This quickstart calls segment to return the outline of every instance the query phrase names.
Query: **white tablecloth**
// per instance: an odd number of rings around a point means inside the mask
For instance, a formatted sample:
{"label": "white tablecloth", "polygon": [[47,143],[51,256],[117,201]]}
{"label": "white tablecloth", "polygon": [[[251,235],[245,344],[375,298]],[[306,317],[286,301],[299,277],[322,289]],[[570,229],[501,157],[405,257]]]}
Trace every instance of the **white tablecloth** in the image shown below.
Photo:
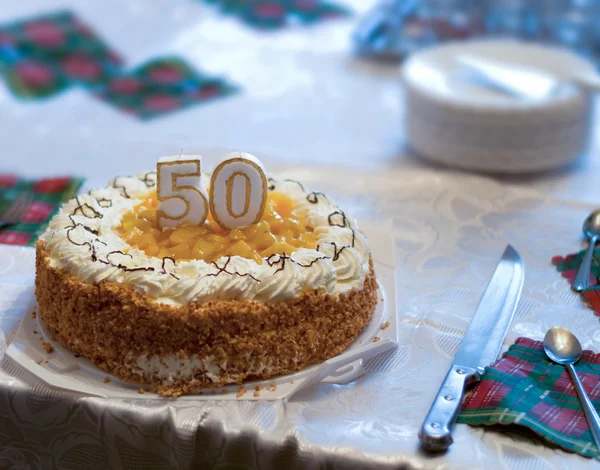
{"label": "white tablecloth", "polygon": [[[117,49],[131,67],[156,56],[174,53],[183,56],[200,69],[230,78],[243,88],[240,94],[145,123],[134,120],[77,89],[41,102],[20,102],[0,86],[1,169],[33,177],[64,174],[84,175],[95,186],[118,174],[132,174],[155,165],[158,155],[211,147],[249,150],[262,157],[270,170],[284,170],[331,192],[359,218],[378,219],[395,235],[398,251],[398,319],[401,324],[401,348],[393,355],[368,364],[369,375],[348,386],[319,386],[295,403],[184,404],[143,400],[129,402],[82,397],[51,390],[5,360],[0,371],[0,465],[39,468],[205,468],[200,465],[243,468],[323,468],[332,463],[342,468],[395,467],[400,464],[416,468],[587,468],[592,462],[520,437],[458,425],[455,444],[448,454],[432,458],[419,453],[415,435],[504,244],[511,241],[523,254],[528,267],[524,297],[507,341],[522,335],[540,338],[548,327],[558,323],[574,329],[586,347],[600,350],[597,320],[548,263],[551,255],[575,251],[579,246],[579,225],[594,201],[600,201],[600,187],[592,177],[600,167],[593,150],[571,169],[548,174],[498,180],[521,188],[503,186],[479,178],[449,173],[421,162],[405,150],[402,131],[403,107],[395,66],[365,63],[351,57],[349,37],[356,18],[264,34],[246,28],[235,20],[220,17],[198,0],[99,0],[78,1],[32,0],[25,2],[6,2],[0,6],[0,22],[67,7],[77,12]],[[0,319],[4,342],[19,318],[19,298],[25,298],[33,277],[31,254],[10,252],[14,263],[0,271],[5,286],[0,288]],[[358,13],[368,9],[372,2],[356,0],[350,3]],[[3,262],[10,257],[5,249],[0,255]]]}

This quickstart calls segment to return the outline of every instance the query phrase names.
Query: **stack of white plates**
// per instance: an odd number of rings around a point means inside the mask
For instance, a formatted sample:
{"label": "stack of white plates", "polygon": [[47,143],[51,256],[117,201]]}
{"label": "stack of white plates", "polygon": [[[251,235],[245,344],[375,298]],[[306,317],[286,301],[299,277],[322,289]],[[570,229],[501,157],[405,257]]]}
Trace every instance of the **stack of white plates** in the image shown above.
{"label": "stack of white plates", "polygon": [[593,64],[563,49],[506,40],[488,40],[445,44],[411,56],[401,69],[406,92],[406,134],[408,142],[423,157],[451,166],[478,171],[513,173],[540,171],[565,165],[573,161],[587,149],[590,131],[592,100],[582,89],[566,83],[554,94],[543,100],[523,100],[467,79],[463,70],[456,59],[459,55],[467,55],[538,68],[565,80],[576,73],[594,73]]}

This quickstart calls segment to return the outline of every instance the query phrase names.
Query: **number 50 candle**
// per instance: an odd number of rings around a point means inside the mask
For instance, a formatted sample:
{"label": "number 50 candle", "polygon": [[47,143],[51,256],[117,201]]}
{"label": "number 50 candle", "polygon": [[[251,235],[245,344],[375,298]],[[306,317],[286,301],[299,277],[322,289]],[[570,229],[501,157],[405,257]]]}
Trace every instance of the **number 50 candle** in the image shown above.
{"label": "number 50 candle", "polygon": [[193,225],[200,225],[204,223],[208,215],[209,206],[214,219],[222,227],[228,230],[258,223],[262,216],[265,208],[268,188],[265,173],[261,162],[250,154],[239,152],[227,154],[213,172],[210,185],[210,200],[201,184],[201,157],[164,157],[159,160],[157,167],[158,190],[157,196],[160,203],[157,209],[157,220],[160,228],[173,228],[185,223]]}
{"label": "number 50 candle", "polygon": [[265,208],[268,188],[265,173],[261,162],[255,157],[247,153],[235,152],[226,155],[223,160],[215,169],[211,177],[210,192],[210,209],[213,217],[218,224],[226,229],[232,229],[258,223],[261,218]]}

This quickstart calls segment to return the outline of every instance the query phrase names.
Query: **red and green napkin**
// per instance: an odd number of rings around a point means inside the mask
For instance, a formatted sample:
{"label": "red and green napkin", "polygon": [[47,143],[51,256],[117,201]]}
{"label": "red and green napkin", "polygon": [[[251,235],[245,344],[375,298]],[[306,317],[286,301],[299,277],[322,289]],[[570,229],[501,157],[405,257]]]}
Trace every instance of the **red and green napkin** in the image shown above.
{"label": "red and green napkin", "polygon": [[[600,249],[594,251],[594,254],[591,268],[590,279],[590,288],[582,292],[582,296],[586,299],[587,303],[597,316],[600,316],[600,287],[599,283],[600,275]],[[556,256],[552,258],[552,263],[561,274],[564,277],[572,284],[576,276],[578,269],[582,262],[586,250],[577,253],[568,255],[564,257],[560,256]]]}
{"label": "red and green napkin", "polygon": [[14,94],[25,99],[45,98],[56,94],[72,86],[82,85],[104,101],[123,111],[142,119],[152,118],[216,98],[225,96],[237,91],[237,87],[222,79],[199,73],[181,59],[173,57],[154,59],[132,70],[126,70],[119,56],[88,26],[71,12],[63,11],[0,26],[0,73]]}
{"label": "red and green napkin", "polygon": [[167,57],[149,61],[130,72],[124,72],[117,74],[105,84],[95,89],[96,96],[107,103],[125,112],[142,119],[147,119],[185,108],[198,103],[226,96],[237,91],[237,87],[222,79],[204,75],[196,71],[184,61],[175,57]]}
{"label": "red and green napkin", "polygon": [[29,246],[34,245],[38,237],[46,228],[50,219],[57,211],[61,204],[73,198],[77,193],[83,181],[82,179],[69,177],[51,178],[36,180],[25,180],[13,175],[0,174],[0,221],[2,211],[8,206],[23,192],[33,191],[33,199],[27,211],[22,217],[20,222],[0,229],[0,243],[5,244]]}
{"label": "red and green napkin", "polygon": [[295,24],[312,24],[327,19],[350,15],[350,11],[342,6],[323,0],[204,0],[206,3],[217,6],[222,13],[234,16],[240,19],[250,26],[259,29],[275,29]]}
{"label": "red and green napkin", "polygon": [[[546,440],[564,449],[588,457],[595,457],[599,455],[571,380],[565,368],[550,361],[544,353],[542,342],[520,337],[500,359],[487,368],[482,378],[465,400],[458,422],[474,425],[515,425],[527,428]],[[586,349],[576,365],[576,369],[596,409],[600,410],[600,355]]]}
{"label": "red and green napkin", "polygon": [[14,94],[22,98],[40,98],[50,96],[76,84],[91,85],[101,83],[116,72],[122,64],[120,57],[86,24],[72,13],[67,11],[62,11],[16,22],[0,27],[0,71]]}

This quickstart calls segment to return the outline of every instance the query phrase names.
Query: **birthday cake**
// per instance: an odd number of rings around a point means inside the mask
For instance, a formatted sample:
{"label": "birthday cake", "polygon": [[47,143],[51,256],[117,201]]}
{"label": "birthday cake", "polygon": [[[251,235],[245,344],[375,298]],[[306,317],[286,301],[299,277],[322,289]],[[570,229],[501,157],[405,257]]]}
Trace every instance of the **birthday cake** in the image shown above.
{"label": "birthday cake", "polygon": [[124,381],[145,384],[165,396],[176,396],[206,387],[216,387],[291,373],[338,355],[358,336],[373,314],[377,300],[376,280],[367,240],[352,218],[323,193],[309,190],[299,181],[265,177],[261,163],[249,154],[228,155],[211,175],[200,171],[200,161],[188,157],[160,159],[157,171],[144,172],[135,177],[114,177],[108,187],[77,196],[63,206],[37,244],[36,289],[40,317],[56,341]]}

